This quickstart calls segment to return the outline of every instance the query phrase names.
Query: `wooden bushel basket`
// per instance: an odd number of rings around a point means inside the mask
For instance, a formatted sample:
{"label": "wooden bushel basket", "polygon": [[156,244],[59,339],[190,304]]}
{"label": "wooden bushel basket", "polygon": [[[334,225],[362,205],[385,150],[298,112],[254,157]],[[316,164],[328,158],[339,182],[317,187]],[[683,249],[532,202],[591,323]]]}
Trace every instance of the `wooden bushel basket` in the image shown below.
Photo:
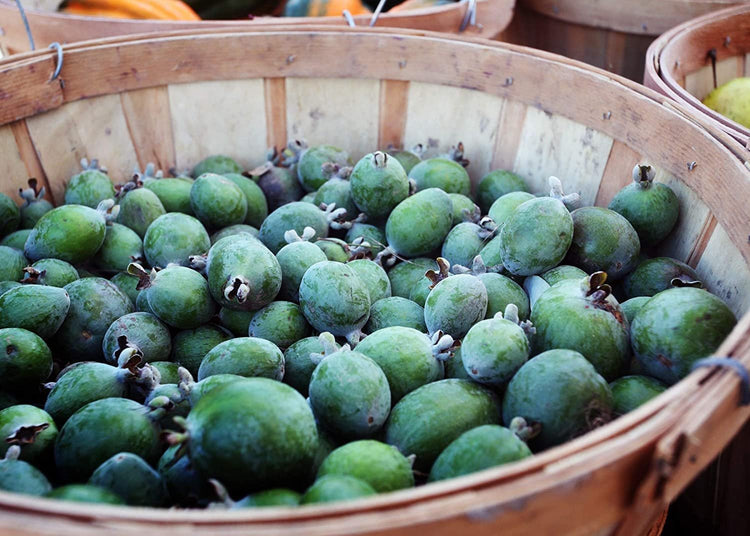
{"label": "wooden bushel basket", "polygon": [[564,55],[600,67],[638,82],[642,81],[645,52],[651,42],[659,35],[682,22],[719,9],[740,4],[742,0],[640,0],[636,1],[604,0],[519,0],[513,22],[502,35],[501,40],[534,47]]}
{"label": "wooden bushel basket", "polygon": [[694,109],[693,113],[734,137],[743,145],[750,147],[750,129],[733,121],[702,104],[702,100],[716,87],[738,77],[750,75],[750,4],[724,10],[689,21],[664,34],[649,47],[646,60],[644,84]]}
{"label": "wooden bushel basket", "polygon": [[[343,17],[259,17],[249,21],[228,20],[224,21],[210,20],[196,22],[118,19],[82,16],[26,9],[30,27],[37,46],[43,48],[54,42],[67,43],[123,35],[194,29],[222,29],[237,27],[248,29],[270,25],[287,24],[295,25],[348,24]],[[468,0],[456,3],[393,13],[381,13],[375,24],[380,27],[406,28],[453,33],[459,33],[470,5]],[[476,0],[476,24],[467,26],[464,31],[471,36],[492,38],[502,31],[511,21],[515,0]],[[0,56],[29,50],[29,40],[17,7],[14,0],[0,0]],[[367,26],[371,19],[370,15],[354,16],[356,26]]]}
{"label": "wooden bushel basket", "polygon": [[[12,196],[29,175],[37,177],[58,204],[62,201],[65,180],[77,169],[80,157],[96,157],[109,168],[113,181],[123,181],[135,166],[155,162],[163,169],[189,167],[205,156],[221,151],[249,168],[262,163],[266,146],[283,144],[291,136],[346,146],[355,159],[377,147],[430,141],[436,150],[445,150],[461,139],[471,160],[468,170],[474,183],[491,168],[509,168],[526,177],[534,192],[545,192],[548,175],[557,175],[588,204],[606,205],[617,190],[631,181],[631,168],[638,162],[650,162],[681,199],[681,221],[661,252],[683,259],[696,268],[709,288],[724,299],[742,320],[717,352],[750,366],[750,245],[746,238],[750,215],[750,172],[731,138],[717,139],[689,118],[681,105],[663,105],[657,93],[608,73],[545,53],[479,39],[454,39],[435,33],[374,29],[278,27],[259,30],[175,33],[82,43],[66,47],[60,77],[50,81],[57,61],[54,51],[31,52],[0,64],[0,190]],[[641,408],[568,443],[515,463],[460,478],[366,499],[323,506],[212,511],[184,511],[74,504],[0,492],[0,534],[26,535],[179,534],[204,535],[257,534],[321,535],[325,534],[434,535],[597,534],[640,535],[662,522],[665,507],[719,452],[750,414],[750,408],[739,406],[740,381],[729,369],[701,368]]]}

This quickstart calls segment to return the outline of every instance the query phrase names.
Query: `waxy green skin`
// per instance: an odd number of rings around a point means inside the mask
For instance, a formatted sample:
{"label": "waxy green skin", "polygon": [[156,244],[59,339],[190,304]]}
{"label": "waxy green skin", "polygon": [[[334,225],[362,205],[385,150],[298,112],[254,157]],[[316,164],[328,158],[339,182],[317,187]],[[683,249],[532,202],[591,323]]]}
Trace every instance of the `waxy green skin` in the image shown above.
{"label": "waxy green skin", "polygon": [[661,183],[652,183],[650,187],[644,188],[633,182],[618,192],[610,203],[608,208],[620,214],[628,220],[638,234],[641,244],[646,247],[656,244],[664,239],[674,227],[679,215],[679,201],[670,187]]}
{"label": "waxy green skin", "polygon": [[248,333],[249,324],[257,311],[237,311],[223,307],[219,310],[219,320],[222,326],[231,332],[234,336],[243,336]]}
{"label": "waxy green skin", "polygon": [[203,359],[198,371],[198,381],[217,374],[233,374],[245,377],[263,377],[281,381],[284,374],[284,357],[280,349],[270,341],[254,337],[238,337],[219,344],[210,350]]}
{"label": "waxy green skin", "polygon": [[371,306],[368,322],[363,329],[367,333],[373,333],[381,329],[398,326],[416,329],[421,332],[426,332],[427,330],[424,319],[424,311],[423,307],[408,299],[397,296],[393,296],[388,298],[384,298],[375,302]]}
{"label": "waxy green skin", "polygon": [[0,456],[4,457],[10,445],[6,440],[17,432],[19,428],[45,424],[49,426],[37,434],[32,443],[19,445],[21,449],[19,459],[32,463],[37,461],[44,462],[47,456],[51,456],[54,443],[58,433],[58,429],[53,419],[47,412],[33,405],[23,404],[13,406],[0,410]]}
{"label": "waxy green skin", "polygon": [[385,230],[389,246],[401,256],[410,257],[418,257],[427,254],[440,247],[452,226],[453,216],[452,203],[448,194],[437,188],[430,188],[419,192],[407,198],[394,208],[388,218]]}
{"label": "waxy green skin", "polygon": [[721,299],[701,289],[691,288],[673,288],[662,292],[651,298],[636,315],[631,328],[631,343],[635,356],[643,365],[648,374],[670,385],[675,383],[688,374],[694,361],[711,355],[731,331],[737,321],[734,315]]}
{"label": "waxy green skin", "polygon": [[642,296],[651,297],[662,291],[673,287],[671,281],[675,278],[684,278],[690,281],[700,281],[698,274],[688,265],[676,259],[665,257],[656,257],[642,262],[631,272],[625,277],[623,286],[626,296],[630,298]]}
{"label": "waxy green skin", "polygon": [[335,335],[345,336],[363,327],[369,318],[370,300],[368,289],[353,269],[346,264],[329,261],[324,261],[311,266],[305,273],[300,284],[299,295],[300,305],[307,321],[318,331],[328,331]]}
{"label": "waxy green skin", "polygon": [[176,504],[187,507],[205,506],[215,498],[215,492],[209,482],[201,476],[193,466],[188,455],[183,455],[175,461],[175,456],[180,449],[182,445],[174,445],[166,450],[158,462],[157,469],[162,476],[170,498]]}
{"label": "waxy green skin", "polygon": [[114,284],[131,299],[131,300],[135,305],[138,295],[140,294],[140,290],[136,289],[139,281],[137,277],[131,275],[126,272],[119,272],[109,279]]}
{"label": "waxy green skin", "polygon": [[94,472],[89,479],[89,484],[95,485],[111,491],[123,499],[126,504],[133,506],[148,506],[155,507],[162,506],[167,500],[165,485],[162,476],[140,457],[128,452],[116,454],[102,463]]}
{"label": "waxy green skin", "polygon": [[263,192],[267,201],[269,211],[273,211],[285,204],[297,201],[305,194],[298,180],[296,172],[296,168],[287,168],[272,166],[270,170],[259,177],[255,179]]}
{"label": "waxy green skin", "polygon": [[279,250],[276,256],[282,271],[281,295],[293,301],[299,301],[299,287],[303,276],[309,267],[317,263],[328,260],[326,255],[321,248],[316,245],[306,241],[299,241],[288,244]]}
{"label": "waxy green skin", "polygon": [[299,506],[301,499],[301,494],[293,490],[282,488],[276,488],[252,494],[233,504],[232,509],[237,508],[269,507],[273,506]]}
{"label": "waxy green skin", "polygon": [[503,402],[503,420],[507,427],[514,417],[523,417],[529,424],[541,423],[541,433],[529,442],[533,450],[541,450],[560,444],[589,431],[597,418],[606,418],[611,412],[613,401],[612,394],[606,381],[582,355],[572,350],[557,349],[541,353],[527,362],[516,374],[508,385]]}
{"label": "waxy green skin", "polygon": [[462,338],[475,323],[485,317],[488,303],[487,289],[479,278],[468,274],[452,275],[441,281],[432,289],[425,302],[425,323],[430,334],[440,330],[456,338]]}
{"label": "waxy green skin", "polygon": [[305,202],[300,201],[283,205],[271,213],[264,221],[260,228],[259,239],[275,254],[288,243],[284,238],[284,233],[289,230],[294,230],[301,236],[306,226],[312,227],[316,232],[311,241],[328,236],[328,224],[326,214],[316,206]]}
{"label": "waxy green skin", "polygon": [[366,286],[369,292],[371,304],[384,298],[392,297],[391,284],[387,274],[380,266],[371,260],[367,259],[360,259],[349,262],[348,266],[352,268]]}
{"label": "waxy green skin", "polygon": [[464,210],[468,211],[468,214],[473,214],[478,207],[470,198],[462,194],[454,193],[449,193],[453,208],[453,227],[465,221],[466,221],[466,214]]}
{"label": "waxy green skin", "polygon": [[504,312],[508,304],[515,304],[518,308],[518,315],[520,320],[526,320],[530,313],[529,298],[521,286],[510,278],[496,273],[484,273],[477,276],[482,282],[487,290],[488,300],[487,310],[485,318],[492,318],[499,312]]}
{"label": "waxy green skin", "polygon": [[317,480],[304,494],[300,502],[301,505],[307,504],[337,502],[345,501],[373,495],[377,493],[370,485],[359,479],[350,476],[340,475],[326,475]]}
{"label": "waxy green skin", "polygon": [[224,155],[211,155],[200,161],[192,170],[192,177],[196,178],[206,173],[218,174],[222,175],[226,173],[235,173],[240,174],[244,171],[236,161],[229,157]]}
{"label": "waxy green skin", "polygon": [[205,228],[197,218],[181,213],[168,213],[158,218],[151,224],[146,232],[143,242],[143,249],[148,263],[152,266],[166,267],[170,263],[189,266],[189,256],[206,254],[211,246],[210,238]]}
{"label": "waxy green skin", "polygon": [[443,375],[443,365],[433,356],[433,346],[430,338],[425,334],[409,327],[388,327],[372,333],[357,345],[356,350],[375,361],[385,374],[391,391],[391,403],[395,404],[410,392],[426,384],[442,379]]}
{"label": "waxy green skin", "polygon": [[182,178],[163,178],[144,183],[144,187],[154,192],[158,197],[167,213],[178,212],[193,216],[194,213],[190,204],[190,192],[193,180],[188,181]]}
{"label": "waxy green skin", "polygon": [[[203,359],[208,352],[220,343],[227,341],[231,339],[231,334],[219,327],[212,324],[208,324],[189,330],[181,331],[174,336],[172,343],[172,356],[171,360],[186,368],[194,377],[198,375],[198,370]],[[245,328],[241,336],[247,334],[247,328]]]}
{"label": "waxy green skin", "polygon": [[505,386],[511,379],[516,372],[529,358],[530,346],[526,335],[522,328],[514,322],[505,319],[491,318],[477,323],[471,328],[462,341],[461,351],[463,364],[468,375],[477,382],[497,388]]}
{"label": "waxy green skin", "polygon": [[94,257],[93,262],[97,268],[106,272],[116,272],[125,271],[130,263],[142,259],[144,254],[143,249],[143,242],[140,236],[133,230],[123,225],[116,223],[107,225],[105,237],[103,244]]}
{"label": "waxy green skin", "polygon": [[30,464],[22,460],[4,459],[0,461],[0,490],[31,495],[42,496],[48,493],[52,488],[49,482],[43,473]]}
{"label": "waxy green skin", "polygon": [[296,303],[285,301],[275,301],[260,310],[255,314],[248,327],[248,334],[252,337],[256,337],[270,341],[283,351],[297,341],[310,335],[311,329],[300,308]]}
{"label": "waxy green skin", "polygon": [[357,238],[361,237],[370,244],[370,250],[373,255],[373,257],[379,253],[387,243],[386,236],[384,230],[379,227],[365,223],[355,222],[346,234],[345,241],[351,245]]}
{"label": "waxy green skin", "polygon": [[59,487],[44,495],[48,498],[59,500],[78,502],[122,505],[126,503],[117,495],[110,491],[94,485],[86,484],[70,484],[68,485]]}
{"label": "waxy green skin", "polygon": [[616,415],[622,415],[631,411],[653,398],[657,396],[667,389],[666,385],[655,379],[647,376],[629,375],[618,379],[610,383],[610,388],[612,392],[614,401],[613,410]]}
{"label": "waxy green skin", "polygon": [[316,192],[313,202],[317,207],[323,204],[329,205],[335,203],[336,208],[345,208],[347,218],[352,219],[356,217],[359,212],[354,202],[352,195],[351,186],[349,180],[334,177],[323,184]]}
{"label": "waxy green skin", "polygon": [[649,301],[651,297],[645,296],[641,296],[639,297],[631,298],[625,301],[620,304],[621,309],[627,320],[631,327],[634,319],[640,309]]}
{"label": "waxy green skin", "polygon": [[411,464],[398,450],[382,442],[373,440],[359,440],[344,445],[332,451],[321,464],[317,474],[318,479],[327,475],[341,475],[354,477],[368,483],[378,494],[413,487],[414,479]]}
{"label": "waxy green skin", "polygon": [[28,237],[31,233],[32,229],[23,229],[21,230],[14,231],[7,235],[3,237],[0,241],[0,245],[9,247],[17,249],[23,251],[26,241]]}
{"label": "waxy green skin", "polygon": [[123,335],[127,336],[128,343],[138,347],[143,354],[143,361],[148,362],[168,360],[172,349],[171,334],[167,326],[160,321],[156,316],[146,312],[136,312],[121,316],[112,322],[105,333],[102,346],[105,361],[114,365],[118,364],[114,354],[118,347],[118,338]]}
{"label": "waxy green skin", "polygon": [[559,264],[565,256],[573,238],[574,227],[571,215],[561,201],[548,197],[533,199],[520,204],[507,219],[500,230],[502,262],[506,269],[514,275],[534,275],[550,269]]}
{"label": "waxy green skin", "polygon": [[111,324],[120,317],[134,311],[134,306],[130,299],[114,284],[104,278],[83,278],[66,285],[64,289],[70,297],[70,308],[66,317],[55,336],[56,347],[66,350],[69,361],[103,361],[102,345],[105,333]]}
{"label": "waxy green skin", "polygon": [[22,251],[6,246],[0,246],[0,281],[20,281],[24,275],[23,268],[27,267],[28,262]]}
{"label": "waxy green skin", "polygon": [[247,212],[245,218],[244,223],[255,227],[259,227],[268,214],[268,204],[262,189],[252,180],[242,175],[235,173],[226,173],[222,175],[241,189],[245,197],[247,204]]}
{"label": "waxy green skin", "polygon": [[67,291],[63,288],[52,287],[43,285],[19,285],[8,290],[0,296],[0,328],[16,327],[26,329],[35,333],[44,339],[52,337],[58,330],[63,323],[69,310],[71,301]]}
{"label": "waxy green skin", "polygon": [[20,210],[14,201],[6,195],[0,193],[0,237],[4,237],[9,234],[17,230],[20,222]]}
{"label": "waxy green skin", "polygon": [[559,265],[540,274],[540,276],[551,286],[565,279],[573,279],[580,280],[588,275],[586,272],[577,267],[569,265]]}
{"label": "waxy green skin", "polygon": [[428,481],[432,482],[457,477],[500,465],[520,460],[533,455],[528,446],[511,431],[507,428],[496,425],[483,425],[475,428],[464,433],[446,447],[434,463],[430,472]]}
{"label": "waxy green skin", "polygon": [[[208,283],[213,297],[221,306],[237,310],[257,310],[272,302],[281,289],[282,277],[281,267],[274,254],[256,240],[245,235],[237,235],[222,239],[210,248],[207,264]],[[235,277],[244,278],[250,290],[245,301],[241,303],[236,296],[230,299],[225,296],[225,290]]]}
{"label": "waxy green skin", "polygon": [[218,229],[235,224],[244,223],[248,211],[247,200],[242,190],[235,183],[221,175],[210,173],[204,173],[198,177],[192,185],[190,195],[191,208],[198,219],[209,229]]}
{"label": "waxy green skin", "polygon": [[306,478],[318,445],[318,434],[313,415],[305,399],[292,388],[279,382],[263,378],[241,379],[217,389],[202,397],[189,414],[187,421],[189,455],[196,469],[205,477],[219,479],[231,492],[240,493],[288,485],[294,486]]}
{"label": "waxy green skin", "polygon": [[208,322],[215,314],[217,307],[211,298],[208,283],[198,272],[182,266],[172,266],[157,272],[151,286],[143,290],[150,309],[161,320],[170,326],[180,329],[193,329]]}
{"label": "waxy green skin", "polygon": [[297,173],[299,181],[305,191],[310,192],[318,190],[329,178],[321,170],[322,165],[329,162],[342,166],[350,166],[352,163],[346,151],[330,145],[320,145],[309,148],[303,152],[297,165]]}
{"label": "waxy green skin", "polygon": [[310,357],[310,353],[321,353],[325,350],[317,337],[306,337],[289,346],[284,353],[285,370],[283,382],[289,385],[307,398],[310,379],[316,367],[316,363]]}
{"label": "waxy green skin", "polygon": [[498,226],[500,228],[520,204],[536,198],[532,193],[518,191],[505,194],[494,201],[488,210],[488,214]]}
{"label": "waxy green skin", "polygon": [[495,201],[504,195],[513,192],[529,192],[528,187],[524,179],[512,172],[505,170],[493,170],[482,178],[477,188],[477,198],[483,214],[487,214]]}
{"label": "waxy green skin", "polygon": [[115,190],[111,180],[106,174],[98,170],[86,170],[71,177],[66,187],[64,197],[64,201],[66,205],[76,204],[77,205],[82,205],[92,208],[96,208],[101,201],[115,197]]}
{"label": "waxy green skin", "polygon": [[132,400],[121,398],[107,398],[89,403],[71,416],[63,426],[58,435],[55,445],[55,462],[63,478],[68,481],[86,481],[98,466],[112,456],[121,452],[131,452],[138,455],[150,464],[155,464],[161,453],[159,437],[160,429],[153,419],[148,408]]}
{"label": "waxy green skin", "polygon": [[161,384],[177,384],[180,379],[178,373],[179,364],[169,361],[155,361],[150,363],[151,367],[155,369],[159,372]]}
{"label": "waxy green skin", "polygon": [[407,175],[415,165],[423,160],[418,155],[411,151],[407,150],[403,150],[395,152],[388,154],[400,163]]}
{"label": "waxy green skin", "polygon": [[93,258],[105,240],[105,221],[102,215],[94,209],[78,205],[64,205],[48,212],[39,220],[27,239],[24,248],[24,253],[29,260],[36,261],[45,258],[57,258],[73,264],[80,263]]}
{"label": "waxy green skin", "polygon": [[561,348],[565,348],[579,352],[593,364],[599,374],[610,381],[618,377],[624,369],[630,357],[629,332],[629,325],[616,300],[611,296],[607,297],[606,305],[598,305],[586,297],[580,280],[562,280],[548,289],[538,299],[531,313],[531,321],[537,330],[532,340],[535,353]]}
{"label": "waxy green skin", "polygon": [[39,284],[61,288],[74,281],[79,279],[79,272],[70,264],[64,261],[57,259],[42,259],[32,264],[32,267],[41,272],[44,271],[45,273],[39,277]]}
{"label": "waxy green skin", "polygon": [[189,391],[190,404],[193,407],[206,395],[214,390],[229,384],[245,380],[248,378],[232,374],[218,374],[209,377],[192,385]]}
{"label": "waxy green skin", "polygon": [[154,220],[167,213],[159,198],[153,191],[145,188],[137,188],[126,193],[119,203],[120,209],[117,219],[118,222],[130,228],[143,238],[148,228]]}
{"label": "waxy green skin", "polygon": [[39,384],[48,378],[52,370],[52,354],[46,343],[39,335],[22,328],[2,328],[0,332],[0,388],[13,392],[33,392]]}
{"label": "waxy green skin", "polygon": [[380,221],[385,220],[393,209],[409,195],[409,184],[406,172],[401,164],[396,158],[385,156],[382,166],[376,165],[375,153],[369,153],[358,161],[353,170],[350,178],[352,198],[357,207],[373,221]]}
{"label": "waxy green skin", "polygon": [[417,470],[427,472],[435,460],[448,445],[466,431],[481,425],[500,423],[500,404],[495,394],[483,387],[467,380],[455,379],[447,379],[428,384],[410,393],[394,406],[386,426],[386,442],[397,447],[404,456],[416,455],[414,466]]}
{"label": "waxy green skin", "polygon": [[322,427],[336,437],[350,440],[371,437],[384,425],[391,408],[391,396],[388,382],[385,374],[375,361],[361,353],[348,350],[340,350],[324,358],[313,371],[309,386],[309,401],[316,418]]}
{"label": "waxy green skin", "polygon": [[409,298],[414,286],[423,278],[428,270],[437,270],[437,265],[434,259],[426,258],[415,258],[397,264],[388,271],[388,276],[391,282],[392,296],[396,296],[405,298]]}
{"label": "waxy green skin", "polygon": [[479,233],[483,229],[478,225],[471,222],[462,222],[452,228],[446,237],[442,245],[441,256],[450,262],[451,265],[471,266],[472,261],[480,252],[485,246],[489,242],[490,238],[482,238]]}
{"label": "waxy green skin", "polygon": [[13,288],[21,286],[21,283],[14,281],[0,281],[0,296],[9,290]]}
{"label": "waxy green skin", "polygon": [[626,219],[614,211],[600,207],[582,207],[571,212],[574,225],[573,239],[566,259],[568,264],[576,265],[588,272],[606,271],[610,280],[618,280],[636,267],[640,250],[640,244],[637,233]]}
{"label": "waxy green skin", "polygon": [[419,191],[431,188],[439,188],[448,193],[457,193],[469,196],[471,191],[471,185],[469,176],[464,167],[455,161],[444,158],[436,157],[422,161],[413,167],[410,171],[408,177],[416,182]]}
{"label": "waxy green skin", "polygon": [[409,300],[424,308],[426,300],[433,287],[433,282],[428,277],[424,276],[416,283],[409,296]]}
{"label": "waxy green skin", "polygon": [[242,234],[251,236],[258,239],[259,231],[256,227],[244,224],[238,224],[226,227],[214,233],[209,237],[212,245],[214,244],[223,238]]}
{"label": "waxy green skin", "polygon": [[322,250],[326,256],[327,260],[341,263],[345,263],[349,260],[350,256],[347,244],[339,239],[331,238],[324,238],[314,242],[314,244]]}
{"label": "waxy green skin", "polygon": [[480,251],[479,254],[485,266],[490,267],[500,265],[502,265],[503,260],[502,255],[502,242],[499,233],[496,233],[494,237],[487,242]]}
{"label": "waxy green skin", "polygon": [[38,199],[25,204],[20,207],[20,217],[21,215],[20,226],[21,229],[31,229],[35,226],[37,221],[46,213],[53,209],[54,207],[50,202],[45,199]]}

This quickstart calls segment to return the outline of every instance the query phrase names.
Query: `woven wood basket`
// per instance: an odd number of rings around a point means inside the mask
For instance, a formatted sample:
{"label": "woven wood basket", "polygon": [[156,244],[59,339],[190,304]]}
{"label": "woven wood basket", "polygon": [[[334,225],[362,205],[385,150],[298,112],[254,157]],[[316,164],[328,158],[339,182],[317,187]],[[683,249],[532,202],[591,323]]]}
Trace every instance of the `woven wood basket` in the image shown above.
{"label": "woven wood basket", "polygon": [[702,101],[714,88],[740,76],[750,76],[750,4],[720,11],[686,22],[661,36],[648,49],[645,69],[644,84],[693,108],[695,114],[731,135],[744,145],[750,148],[750,129],[727,118],[703,105]]}
{"label": "woven wood basket", "polygon": [[[440,34],[402,30],[281,27],[260,30],[187,32],[104,40],[67,46],[59,78],[50,80],[58,61],[52,51],[31,52],[0,64],[0,190],[12,195],[28,175],[38,177],[58,203],[63,197],[64,183],[84,156],[96,157],[108,167],[115,182],[125,178],[135,166],[155,161],[162,169],[188,167],[207,155],[222,151],[249,168],[262,163],[266,146],[283,144],[290,135],[345,146],[356,156],[390,143],[410,145],[430,139],[437,151],[463,140],[471,163],[468,170],[474,182],[491,168],[510,168],[527,178],[534,191],[542,192],[548,175],[555,173],[588,204],[606,205],[617,190],[629,182],[632,165],[643,160],[658,168],[658,179],[671,185],[681,201],[681,219],[663,252],[688,261],[742,319],[717,353],[750,364],[750,246],[746,237],[750,215],[750,171],[734,141],[718,132],[720,140],[688,118],[682,106],[662,103],[658,94],[609,73],[545,53],[479,39],[450,39]],[[0,492],[0,534],[26,535],[179,534],[204,535],[259,534],[319,535],[326,534],[430,535],[598,534],[640,535],[660,528],[665,507],[720,451],[750,414],[750,409],[739,407],[739,380],[725,369],[701,369],[637,410],[578,439],[516,463],[448,481],[367,499],[324,506],[216,511],[181,511],[71,504]]]}
{"label": "woven wood basket", "polygon": [[651,42],[662,33],[685,21],[716,10],[743,3],[737,0],[642,0],[636,1],[598,0],[519,0],[513,22],[502,35],[501,40],[534,47],[564,55],[608,70],[639,82],[643,80],[643,68],[646,51]]}

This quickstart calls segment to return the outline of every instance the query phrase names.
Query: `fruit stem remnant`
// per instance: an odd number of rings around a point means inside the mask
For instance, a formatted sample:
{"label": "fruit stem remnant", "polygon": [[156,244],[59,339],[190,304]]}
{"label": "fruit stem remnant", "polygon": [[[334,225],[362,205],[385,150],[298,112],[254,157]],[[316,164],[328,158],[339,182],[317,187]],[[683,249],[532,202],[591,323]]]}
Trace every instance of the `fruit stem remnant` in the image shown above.
{"label": "fruit stem remnant", "polygon": [[550,193],[550,197],[557,199],[562,202],[569,211],[573,211],[581,206],[581,196],[577,193],[565,194],[560,179],[554,176],[550,176],[549,179]]}
{"label": "fruit stem remnant", "polygon": [[19,188],[19,195],[25,202],[24,206],[29,206],[33,202],[41,200],[45,194],[45,188],[37,189],[37,178],[29,178],[28,181],[28,188]]}
{"label": "fruit stem remnant", "polygon": [[33,444],[40,433],[50,427],[50,423],[42,423],[37,425],[22,426],[16,429],[14,433],[6,438],[6,442],[13,445],[20,445]]}
{"label": "fruit stem remnant", "polygon": [[240,304],[245,303],[250,295],[250,285],[249,280],[242,276],[236,276],[231,278],[230,279],[230,283],[224,288],[224,297],[228,300],[235,300]]}
{"label": "fruit stem remnant", "polygon": [[523,417],[514,417],[509,424],[509,429],[520,439],[525,442],[527,442],[541,433],[542,427],[541,423],[537,422],[528,423]]}
{"label": "fruit stem remnant", "polygon": [[306,241],[310,241],[315,235],[316,231],[310,226],[306,226],[303,231],[301,236],[293,229],[287,230],[284,234],[284,240],[289,244],[296,242]]}
{"label": "fruit stem remnant", "polygon": [[655,171],[650,165],[644,164],[636,164],[632,172],[633,181],[642,189],[646,189],[650,188],[655,177]]}
{"label": "fruit stem remnant", "polygon": [[436,261],[438,265],[438,271],[432,270],[428,270],[425,275],[432,283],[429,288],[434,289],[437,284],[441,281],[448,278],[450,275],[450,264],[448,260],[442,257],[438,257]]}
{"label": "fruit stem remnant", "polygon": [[432,353],[436,360],[445,361],[453,357],[455,350],[460,347],[460,341],[454,340],[450,335],[442,333],[441,329],[432,334],[431,339],[433,346]]}

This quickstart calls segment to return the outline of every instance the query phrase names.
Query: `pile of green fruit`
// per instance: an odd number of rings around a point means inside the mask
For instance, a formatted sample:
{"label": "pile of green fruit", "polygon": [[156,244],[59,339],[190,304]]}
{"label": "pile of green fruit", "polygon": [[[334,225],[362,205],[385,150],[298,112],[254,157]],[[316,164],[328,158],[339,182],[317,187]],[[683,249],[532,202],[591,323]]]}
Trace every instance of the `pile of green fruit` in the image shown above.
{"label": "pile of green fruit", "polygon": [[33,179],[20,192],[23,206],[0,194],[0,456],[0,489],[61,499],[134,505],[227,508],[306,504],[350,499],[450,478],[521,459],[574,438],[642,404],[690,372],[692,362],[712,353],[735,325],[735,316],[720,299],[703,289],[694,269],[675,259],[647,255],[670,233],[678,217],[678,200],[647,165],[635,166],[632,184],[617,193],[609,208],[581,207],[578,194],[565,194],[559,180],[551,177],[549,195],[533,196],[522,177],[499,169],[481,179],[473,200],[461,144],[448,154],[423,159],[419,151],[372,152],[354,163],[344,149],[295,141],[249,173],[227,156],[206,157],[188,174],[167,178],[150,167],[117,187],[95,160],[67,182],[64,204],[54,209]]}

